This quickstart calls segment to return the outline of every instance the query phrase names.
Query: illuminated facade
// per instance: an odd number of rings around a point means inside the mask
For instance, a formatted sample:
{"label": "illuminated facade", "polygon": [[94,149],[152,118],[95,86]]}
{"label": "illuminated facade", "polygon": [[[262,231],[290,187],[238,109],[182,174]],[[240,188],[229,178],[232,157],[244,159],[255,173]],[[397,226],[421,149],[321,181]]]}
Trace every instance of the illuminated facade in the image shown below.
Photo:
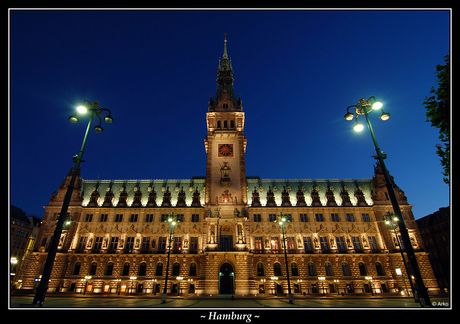
{"label": "illuminated facade", "polygon": [[[286,268],[289,272],[292,292],[296,294],[341,293],[398,293],[405,290],[402,276],[395,272],[401,268],[407,282],[407,275],[401,256],[397,233],[383,222],[383,217],[393,211],[381,169],[377,164],[372,178],[355,180],[274,180],[247,176],[245,165],[246,138],[244,134],[245,118],[241,98],[236,96],[233,87],[233,72],[225,41],[223,57],[218,68],[217,89],[214,99],[210,97],[207,115],[207,135],[204,141],[207,157],[206,176],[182,180],[86,180],[78,177],[68,212],[69,216],[62,235],[51,277],[50,290],[96,293],[162,293],[165,282],[169,229],[166,219],[173,212],[179,220],[172,241],[167,293],[207,295],[234,293],[238,295],[287,293]],[[23,288],[31,288],[42,270],[47,250],[70,178],[70,172],[46,207],[40,236],[23,279]],[[439,290],[411,210],[403,191],[394,185],[426,285],[433,294]],[[274,220],[282,213],[289,219],[286,229],[287,268],[285,263],[282,231]]]}

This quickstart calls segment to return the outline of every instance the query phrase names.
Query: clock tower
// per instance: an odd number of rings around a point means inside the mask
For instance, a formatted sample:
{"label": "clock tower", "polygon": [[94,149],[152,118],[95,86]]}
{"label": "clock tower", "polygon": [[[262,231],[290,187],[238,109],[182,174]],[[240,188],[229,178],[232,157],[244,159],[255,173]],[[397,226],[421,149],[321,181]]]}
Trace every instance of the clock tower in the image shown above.
{"label": "clock tower", "polygon": [[208,110],[206,115],[207,125],[207,135],[204,140],[207,157],[205,205],[214,206],[219,209],[221,214],[233,213],[235,209],[241,210],[247,203],[247,188],[245,163],[246,137],[243,133],[245,117],[240,97],[236,97],[233,86],[233,73],[232,66],[227,54],[227,40],[224,39],[224,52],[222,60],[220,60],[217,72],[217,90],[213,100],[211,93]]}

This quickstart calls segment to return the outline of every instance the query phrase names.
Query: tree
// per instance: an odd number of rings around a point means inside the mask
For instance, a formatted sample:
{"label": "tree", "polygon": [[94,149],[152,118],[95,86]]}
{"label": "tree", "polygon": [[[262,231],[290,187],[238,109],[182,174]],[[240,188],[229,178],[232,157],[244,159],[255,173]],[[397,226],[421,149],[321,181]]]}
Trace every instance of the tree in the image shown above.
{"label": "tree", "polygon": [[431,126],[439,128],[440,137],[439,138],[445,145],[436,144],[437,149],[436,153],[440,158],[441,164],[444,169],[443,173],[444,177],[443,179],[445,183],[449,184],[450,180],[450,61],[449,54],[444,57],[445,65],[437,64],[435,73],[437,77],[436,83],[438,84],[438,89],[432,87],[430,93],[434,94],[433,96],[425,97],[423,104],[427,110],[426,112],[427,122],[431,122]]}

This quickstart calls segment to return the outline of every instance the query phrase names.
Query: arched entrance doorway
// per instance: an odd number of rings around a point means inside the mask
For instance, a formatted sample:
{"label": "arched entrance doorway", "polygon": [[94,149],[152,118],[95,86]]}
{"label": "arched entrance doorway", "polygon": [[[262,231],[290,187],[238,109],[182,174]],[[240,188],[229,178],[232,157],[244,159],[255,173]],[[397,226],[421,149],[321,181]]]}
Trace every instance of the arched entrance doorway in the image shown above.
{"label": "arched entrance doorway", "polygon": [[223,263],[225,264],[222,264],[219,270],[219,294],[232,294],[234,290],[234,272],[233,267],[232,265],[228,263]]}

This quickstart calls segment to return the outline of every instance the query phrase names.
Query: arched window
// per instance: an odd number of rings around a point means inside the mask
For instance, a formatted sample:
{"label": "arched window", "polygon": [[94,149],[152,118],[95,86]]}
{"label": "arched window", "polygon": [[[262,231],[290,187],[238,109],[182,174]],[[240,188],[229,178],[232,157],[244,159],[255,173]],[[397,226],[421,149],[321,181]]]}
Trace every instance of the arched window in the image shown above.
{"label": "arched window", "polygon": [[309,262],[308,265],[308,270],[309,276],[316,276],[316,273],[314,264],[311,262]]}
{"label": "arched window", "polygon": [[277,262],[275,263],[274,264],[274,275],[277,276],[282,276],[281,267],[281,265]]}
{"label": "arched window", "polygon": [[172,274],[172,276],[179,276],[180,274],[180,264],[177,262],[176,261],[173,265]]}
{"label": "arched window", "polygon": [[145,276],[146,274],[146,266],[147,268],[146,262],[142,262],[139,267],[139,270],[138,275],[141,276]]}
{"label": "arched window", "polygon": [[377,274],[380,276],[384,276],[385,274],[385,273],[382,266],[380,262],[376,262],[375,264],[376,266]]}
{"label": "arched window", "polygon": [[190,265],[189,276],[196,276],[196,263],[192,262]]}
{"label": "arched window", "polygon": [[342,267],[343,275],[346,276],[350,276],[350,273],[348,265],[346,262],[342,262]]}
{"label": "arched window", "polygon": [[294,262],[292,262],[291,265],[291,275],[294,276],[299,276],[298,268],[296,263]]}
{"label": "arched window", "polygon": [[221,122],[219,119],[217,122],[217,128],[221,128]]}
{"label": "arched window", "polygon": [[231,120],[230,123],[230,128],[233,128],[231,129],[235,128],[235,124],[234,120]]}
{"label": "arched window", "polygon": [[156,271],[155,275],[158,276],[162,276],[163,274],[162,275],[163,269],[163,264],[162,262],[158,262],[156,266]]}
{"label": "arched window", "polygon": [[81,262],[76,262],[73,269],[72,274],[73,275],[79,275],[81,264]]}
{"label": "arched window", "polygon": [[333,276],[333,273],[331,263],[327,262],[325,264],[326,276]]}
{"label": "arched window", "polygon": [[264,268],[263,263],[259,262],[258,264],[257,262],[257,276],[264,276]]}
{"label": "arched window", "polygon": [[113,266],[114,266],[113,262],[109,262],[106,267],[104,275],[108,275],[106,276],[112,275],[113,271]]}
{"label": "arched window", "polygon": [[360,275],[363,276],[367,276],[367,271],[364,263],[362,262],[359,263],[359,267]]}
{"label": "arched window", "polygon": [[92,262],[89,270],[88,275],[95,275],[96,273],[97,266],[97,262]]}
{"label": "arched window", "polygon": [[122,274],[120,275],[125,276],[129,275],[130,264],[129,262],[125,262],[123,266],[122,273]]}
{"label": "arched window", "polygon": [[228,123],[226,119],[224,122],[224,128],[228,128]]}

